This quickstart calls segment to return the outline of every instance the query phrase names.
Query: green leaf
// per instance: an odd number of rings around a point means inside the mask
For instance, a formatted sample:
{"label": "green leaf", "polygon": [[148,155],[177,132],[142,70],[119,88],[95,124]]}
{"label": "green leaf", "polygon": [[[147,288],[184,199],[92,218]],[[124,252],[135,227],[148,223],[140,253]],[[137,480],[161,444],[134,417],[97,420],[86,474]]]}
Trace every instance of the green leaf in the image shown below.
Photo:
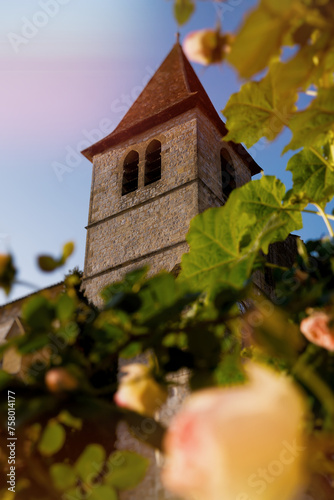
{"label": "green leaf", "polygon": [[114,283],[104,288],[101,292],[101,296],[108,306],[109,301],[112,301],[114,296],[122,292],[127,293],[136,293],[140,290],[141,286],[145,281],[146,275],[148,270],[147,266],[142,268],[136,269],[126,274],[122,281]]}
{"label": "green leaf", "polygon": [[230,386],[235,384],[239,384],[245,381],[245,375],[242,369],[242,365],[240,361],[240,353],[238,349],[234,349],[234,351],[230,353],[225,353],[222,361],[217,368],[215,372],[215,376],[217,384],[221,386]]}
{"label": "green leaf", "polygon": [[326,159],[321,160],[322,152],[318,150],[319,156],[309,150],[304,149],[290,159],[287,166],[287,170],[293,173],[293,192],[296,192],[301,198],[305,199],[305,205],[308,202],[315,202],[324,206],[329,202],[334,195],[334,172],[330,167]]}
{"label": "green leaf", "polygon": [[280,77],[281,63],[273,63],[268,73],[265,78],[257,82],[249,82],[242,86],[240,92],[232,95],[227,103],[223,113],[227,119],[226,125],[229,132],[224,138],[224,140],[239,143],[243,142],[248,148],[257,142],[260,138],[265,137],[269,140],[273,140],[281,131],[289,119],[290,115],[295,109],[295,103],[297,99],[297,94],[293,92],[282,91]]}
{"label": "green leaf", "polygon": [[293,7],[295,3],[300,3],[292,0],[286,0],[278,2],[271,0],[262,0],[258,8],[254,11],[250,13],[238,34],[232,47],[231,53],[228,57],[229,62],[238,70],[241,77],[248,78],[262,70],[267,66],[271,58],[279,54],[283,39],[290,29],[289,21],[291,21],[294,13]]}
{"label": "green leaf", "polygon": [[215,333],[209,330],[203,332],[203,329],[193,328],[188,337],[189,346],[189,350],[195,360],[196,360],[197,368],[204,369],[208,369],[215,368],[219,361],[221,355],[220,342]]}
{"label": "green leaf", "polygon": [[66,321],[70,320],[76,309],[76,301],[67,294],[65,293],[60,295],[57,301],[56,305],[56,309],[57,317],[62,321]]}
{"label": "green leaf", "polygon": [[106,485],[103,485],[95,487],[94,488],[89,496],[89,500],[117,500],[118,496],[115,490],[110,486]]}
{"label": "green leaf", "polygon": [[151,328],[156,328],[165,323],[171,320],[181,312],[185,306],[194,301],[198,297],[193,294],[188,294],[186,290],[177,283],[173,275],[166,272],[162,272],[148,280],[139,292],[140,297],[142,300],[142,306],[138,314],[138,318],[142,324]]}
{"label": "green leaf", "polygon": [[86,478],[94,472],[97,476],[102,469],[105,461],[106,455],[104,448],[100,445],[94,444],[89,444],[85,449],[76,462],[74,468],[76,472],[81,478],[84,481],[88,479]]}
{"label": "green leaf", "polygon": [[72,242],[67,242],[63,247],[62,259],[63,263],[73,254],[75,247],[74,243]]}
{"label": "green leaf", "polygon": [[134,452],[128,451],[117,451],[109,457],[108,464],[109,472],[106,477],[106,483],[120,490],[130,489],[135,487],[144,479],[149,464],[149,460]]}
{"label": "green leaf", "polygon": [[66,434],[63,426],[51,420],[47,425],[43,433],[40,441],[38,445],[39,452],[44,456],[48,457],[53,455],[59,451],[63,446],[65,442]]}
{"label": "green leaf", "polygon": [[57,419],[59,422],[73,429],[80,430],[82,429],[82,419],[74,417],[66,410],[64,410],[58,415]]}
{"label": "green leaf", "polygon": [[130,359],[142,353],[142,342],[138,342],[132,341],[126,348],[122,349],[121,353],[120,354],[122,358]]}
{"label": "green leaf", "polygon": [[58,268],[59,266],[59,261],[56,260],[52,257],[47,255],[43,255],[38,257],[38,264],[41,270],[45,272],[51,272]]}
{"label": "green leaf", "polygon": [[51,466],[50,470],[50,474],[55,488],[61,491],[64,491],[72,487],[76,484],[76,476],[71,466],[64,464],[57,463]]}
{"label": "green leaf", "polygon": [[18,340],[17,345],[17,349],[20,354],[28,354],[33,353],[41,349],[46,346],[50,343],[50,339],[44,334],[38,335],[31,338],[25,335]]}
{"label": "green leaf", "polygon": [[193,0],[175,0],[174,7],[174,14],[175,18],[180,26],[186,23],[190,18],[194,12],[195,10],[195,4]]}
{"label": "green leaf", "polygon": [[47,255],[43,255],[38,257],[38,264],[41,269],[46,272],[51,272],[57,269],[65,264],[68,257],[72,255],[75,247],[73,242],[67,242],[63,247],[62,256],[56,260],[54,257]]}
{"label": "green leaf", "polygon": [[12,375],[11,375],[4,371],[0,369],[0,390],[1,390],[7,386],[12,379],[13,378]]}
{"label": "green leaf", "polygon": [[0,286],[5,292],[8,295],[10,292],[16,276],[16,271],[13,260],[12,256],[8,254],[0,254]]}
{"label": "green leaf", "polygon": [[297,112],[292,118],[289,125],[293,133],[293,137],[289,144],[284,148],[283,152],[293,149],[294,150],[303,147],[309,148],[312,147],[321,147],[328,142],[332,142],[334,131],[334,87],[327,89],[319,89],[317,96],[306,110]]}
{"label": "green leaf", "polygon": [[36,295],[28,301],[24,303],[22,310],[22,317],[27,324],[34,330],[46,330],[50,329],[52,320],[54,319],[54,312],[53,307],[47,299],[41,295]]}
{"label": "green leaf", "polygon": [[223,207],[210,209],[197,216],[192,220],[187,238],[190,248],[190,252],[182,257],[182,269],[179,279],[187,282],[193,287],[200,290],[209,289],[218,285],[223,285],[235,288],[241,288],[252,273],[253,264],[259,250],[267,253],[269,244],[276,241],[282,241],[293,231],[302,227],[302,219],[299,211],[287,211],[291,206],[283,206],[282,201],[285,191],[285,185],[273,176],[264,176],[259,180],[250,182],[232,192],[227,202]]}

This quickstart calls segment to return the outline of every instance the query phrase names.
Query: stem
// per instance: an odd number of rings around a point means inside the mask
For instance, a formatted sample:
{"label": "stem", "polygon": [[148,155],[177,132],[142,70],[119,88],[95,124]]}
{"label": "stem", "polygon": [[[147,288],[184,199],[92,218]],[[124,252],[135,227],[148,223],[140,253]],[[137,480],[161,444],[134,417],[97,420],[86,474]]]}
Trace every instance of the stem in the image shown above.
{"label": "stem", "polygon": [[[317,215],[322,216],[322,213],[318,211],[308,210],[304,209],[303,211],[302,209],[302,212],[307,213],[309,213]],[[327,218],[327,219],[334,220],[334,216],[329,214],[325,214]]]}
{"label": "stem", "polygon": [[[323,216],[323,211],[317,211],[305,209],[301,210],[296,208],[284,208],[284,210],[289,211],[295,211],[299,212],[306,213],[314,214],[319,216]],[[329,214],[324,214],[328,220],[334,220],[334,216]],[[315,205],[314,202],[313,205]]]}
{"label": "stem", "polygon": [[328,231],[331,237],[334,238],[334,232],[332,227],[328,219],[328,217],[327,215],[319,205],[315,203],[312,204],[318,209],[318,210],[326,225]]}
{"label": "stem", "polygon": [[14,283],[14,284],[24,286],[28,288],[30,288],[34,290],[39,291],[40,289],[35,285],[28,282],[19,280],[15,280]]}
{"label": "stem", "polygon": [[322,161],[326,166],[327,167],[332,171],[334,170],[334,169],[333,165],[322,156],[315,148],[311,147],[310,146],[310,151]]}
{"label": "stem", "polygon": [[289,271],[290,269],[284,266],[280,266],[272,263],[267,262],[266,261],[265,266],[270,268],[279,269],[285,271]]}

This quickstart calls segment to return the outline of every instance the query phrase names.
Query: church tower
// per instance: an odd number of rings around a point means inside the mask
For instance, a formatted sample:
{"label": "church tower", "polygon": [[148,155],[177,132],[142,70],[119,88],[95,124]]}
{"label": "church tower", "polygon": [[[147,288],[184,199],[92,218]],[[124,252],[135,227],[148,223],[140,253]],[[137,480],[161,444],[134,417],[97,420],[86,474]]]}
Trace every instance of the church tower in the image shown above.
{"label": "church tower", "polygon": [[180,262],[182,254],[189,250],[185,239],[192,217],[208,208],[222,205],[233,188],[249,181],[252,175],[259,173],[261,169],[242,146],[222,141],[227,130],[182,50],[178,41],[169,54],[115,130],[105,138],[82,152],[93,164],[93,170],[84,274],[84,286],[87,296],[98,305],[100,290],[109,283],[119,280],[130,270],[149,264],[151,274],[163,269],[170,271]]}

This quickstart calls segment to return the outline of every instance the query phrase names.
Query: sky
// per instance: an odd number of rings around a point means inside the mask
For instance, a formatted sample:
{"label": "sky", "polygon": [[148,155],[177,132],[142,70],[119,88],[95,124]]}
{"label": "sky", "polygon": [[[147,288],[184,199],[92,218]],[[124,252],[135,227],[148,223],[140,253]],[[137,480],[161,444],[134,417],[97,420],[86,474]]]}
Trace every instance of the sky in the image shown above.
{"label": "sky", "polygon": [[[171,49],[178,29],[173,17],[172,0],[20,0],[0,3],[0,204],[0,253],[12,251],[19,271],[18,280],[30,283],[30,287],[17,284],[8,298],[0,290],[0,305],[62,280],[65,272],[77,266],[83,270],[88,215],[92,166],[79,152],[112,131]],[[181,41],[188,32],[205,27],[215,27],[219,11],[224,31],[234,30],[240,24],[246,11],[255,4],[255,0],[228,0],[219,8],[217,3],[206,0],[199,3],[191,22],[180,29]],[[194,68],[218,112],[223,108],[231,94],[239,90],[241,83],[233,69],[226,64],[207,68],[195,64]],[[280,153],[289,136],[287,132],[271,145],[262,141],[249,150],[266,174],[276,175],[290,187],[291,175],[284,171],[289,154],[281,158]],[[36,264],[36,256],[42,254],[60,255],[62,246],[66,241],[75,241],[76,250],[63,269],[51,274],[41,273]],[[306,239],[325,235],[325,229],[321,220],[314,216],[308,216],[299,234]]]}

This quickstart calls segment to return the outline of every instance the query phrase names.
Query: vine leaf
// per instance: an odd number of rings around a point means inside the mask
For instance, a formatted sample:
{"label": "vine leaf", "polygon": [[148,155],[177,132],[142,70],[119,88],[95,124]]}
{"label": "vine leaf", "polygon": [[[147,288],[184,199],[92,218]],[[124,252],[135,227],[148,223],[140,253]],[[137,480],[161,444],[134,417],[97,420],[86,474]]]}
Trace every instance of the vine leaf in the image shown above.
{"label": "vine leaf", "polygon": [[283,153],[291,149],[295,150],[301,147],[320,147],[332,139],[334,132],[334,87],[326,89],[319,89],[317,97],[313,100],[308,108],[302,111],[297,112],[291,119],[290,123],[290,127],[293,133],[293,137],[289,144],[284,148]]}
{"label": "vine leaf", "polygon": [[334,195],[334,171],[330,167],[327,160],[321,161],[322,151],[318,150],[319,156],[310,150],[305,149],[292,157],[289,161],[286,169],[292,173],[293,177],[293,187],[292,194],[296,193],[300,199],[305,200],[305,204],[314,202],[324,207],[331,199]]}
{"label": "vine leaf", "polygon": [[261,137],[265,137],[269,140],[273,140],[281,131],[284,125],[289,121],[291,113],[295,112],[295,103],[297,99],[297,93],[293,92],[289,92],[281,89],[281,84],[280,75],[282,64],[277,62],[272,64],[268,73],[263,79],[257,82],[249,82],[243,85],[240,92],[232,95],[227,103],[223,113],[227,119],[226,126],[229,131],[224,140],[239,143],[243,142],[248,147],[254,145]]}
{"label": "vine leaf", "polygon": [[260,180],[256,180],[241,187],[232,192],[225,206],[208,210],[193,219],[187,238],[190,248],[190,252],[182,257],[182,271],[178,279],[186,282],[195,289],[207,290],[219,285],[240,289],[252,273],[253,264],[259,250],[267,254],[269,244],[278,241],[284,240],[291,231],[302,228],[302,220],[300,211],[289,210],[291,206],[287,204],[282,204],[285,192],[285,186],[281,181],[272,176],[263,176]]}
{"label": "vine leaf", "polygon": [[249,78],[265,68],[268,64],[271,58],[278,55],[284,38],[290,31],[293,18],[296,13],[294,7],[298,1],[284,0],[279,2],[271,0],[262,0],[258,8],[250,13],[240,30],[232,47],[231,53],[228,57],[229,62],[238,70],[241,77],[245,78]]}

